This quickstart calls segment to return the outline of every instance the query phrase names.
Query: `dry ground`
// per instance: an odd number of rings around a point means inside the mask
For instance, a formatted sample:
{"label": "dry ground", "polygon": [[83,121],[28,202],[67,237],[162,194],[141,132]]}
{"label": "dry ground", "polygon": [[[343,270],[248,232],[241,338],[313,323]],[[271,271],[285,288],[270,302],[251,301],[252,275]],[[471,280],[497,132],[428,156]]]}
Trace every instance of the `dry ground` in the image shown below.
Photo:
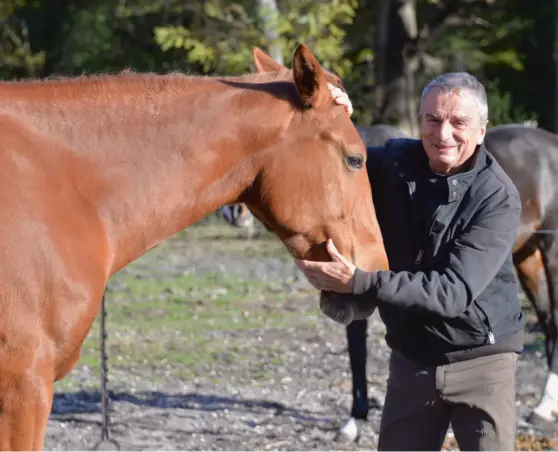
{"label": "dry ground", "polygon": [[[291,260],[274,238],[265,233],[250,241],[244,241],[243,232],[209,220],[193,227],[152,251],[112,278],[107,291],[111,404],[111,437],[125,450],[351,450],[374,449],[384,394],[389,352],[383,341],[384,326],[375,315],[370,321],[368,370],[370,398],[373,408],[358,443],[334,443],[336,429],[349,413],[351,387],[344,329],[319,313],[316,294],[300,276]],[[80,362],[72,373],[57,385],[53,411],[47,427],[46,450],[87,450],[93,448],[101,434],[99,383],[98,330],[96,324],[84,347]],[[545,363],[540,354],[540,334],[532,333],[530,351],[520,358],[518,380],[518,412],[523,416],[534,405],[545,376]],[[518,448],[535,450],[558,448],[555,431],[538,432],[520,420]],[[452,440],[448,437],[447,446],[452,448]]]}

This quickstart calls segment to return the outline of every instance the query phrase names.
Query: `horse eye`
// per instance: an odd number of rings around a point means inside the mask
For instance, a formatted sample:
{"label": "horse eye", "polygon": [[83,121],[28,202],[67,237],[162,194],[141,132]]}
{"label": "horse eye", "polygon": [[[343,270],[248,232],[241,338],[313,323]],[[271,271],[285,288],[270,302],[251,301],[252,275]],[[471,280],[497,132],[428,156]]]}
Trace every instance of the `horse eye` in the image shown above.
{"label": "horse eye", "polygon": [[364,159],[361,155],[354,155],[350,156],[347,156],[346,159],[347,164],[352,168],[356,169],[360,169],[362,168]]}

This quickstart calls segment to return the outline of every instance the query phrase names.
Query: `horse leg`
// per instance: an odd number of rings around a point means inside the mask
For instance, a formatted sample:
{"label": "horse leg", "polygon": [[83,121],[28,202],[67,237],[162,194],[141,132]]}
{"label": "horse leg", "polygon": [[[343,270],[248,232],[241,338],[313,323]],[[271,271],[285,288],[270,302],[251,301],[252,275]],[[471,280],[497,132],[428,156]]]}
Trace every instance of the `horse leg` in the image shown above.
{"label": "horse leg", "polygon": [[367,420],[369,409],[366,372],[367,352],[367,338],[368,322],[366,318],[362,320],[356,320],[347,325],[346,332],[348,343],[348,348],[352,378],[352,403],[351,416],[347,422],[341,428],[338,433],[338,437],[346,441],[355,441],[359,438],[358,422]]}
{"label": "horse leg", "polygon": [[553,345],[550,332],[551,314],[550,294],[545,271],[545,266],[543,261],[542,254],[538,248],[535,240],[531,240],[519,251],[514,254],[514,262],[517,272],[520,284],[527,298],[534,309],[541,329],[545,337],[545,350],[548,366],[550,367],[551,350],[553,349]]}
{"label": "horse leg", "polygon": [[[28,365],[21,365],[21,358],[15,366],[10,365],[15,361],[10,357],[1,360],[2,366],[0,373],[0,450],[43,450],[47,424],[53,401],[53,366],[50,358],[41,357],[39,351],[32,358],[33,363]],[[19,351],[24,353],[28,350],[23,349]]]}
{"label": "horse leg", "polygon": [[246,220],[247,236],[247,240],[252,240],[255,236],[255,232],[256,232],[255,228],[255,224],[253,215],[250,214],[250,218]]}
{"label": "horse leg", "polygon": [[[558,318],[556,298],[558,294],[558,238],[553,233],[538,237],[538,245],[539,253],[535,253],[528,259],[524,260],[524,267],[530,276],[531,284],[536,290],[535,295],[531,300],[534,306],[542,329],[545,335],[545,345],[548,367],[548,373],[542,395],[530,418],[530,422],[545,421],[554,421],[554,415],[558,410],[558,349],[557,345],[558,331]],[[543,288],[543,275],[546,282],[546,292]]]}

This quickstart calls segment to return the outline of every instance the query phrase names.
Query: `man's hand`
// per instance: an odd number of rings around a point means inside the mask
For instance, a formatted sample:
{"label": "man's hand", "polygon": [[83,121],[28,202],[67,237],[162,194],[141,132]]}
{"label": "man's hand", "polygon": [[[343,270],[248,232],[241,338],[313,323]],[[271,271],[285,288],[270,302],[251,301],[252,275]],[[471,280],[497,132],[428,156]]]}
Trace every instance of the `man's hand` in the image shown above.
{"label": "man's hand", "polygon": [[301,269],[310,283],[316,288],[323,291],[329,291],[341,293],[351,293],[354,274],[357,267],[341,255],[334,246],[333,241],[328,239],[326,246],[332,260],[331,262],[318,262],[303,260],[295,260],[296,265]]}
{"label": "man's hand", "polygon": [[326,84],[330,90],[333,99],[336,104],[342,105],[347,113],[351,116],[353,112],[352,104],[347,94],[341,89],[335,86],[330,83]]}

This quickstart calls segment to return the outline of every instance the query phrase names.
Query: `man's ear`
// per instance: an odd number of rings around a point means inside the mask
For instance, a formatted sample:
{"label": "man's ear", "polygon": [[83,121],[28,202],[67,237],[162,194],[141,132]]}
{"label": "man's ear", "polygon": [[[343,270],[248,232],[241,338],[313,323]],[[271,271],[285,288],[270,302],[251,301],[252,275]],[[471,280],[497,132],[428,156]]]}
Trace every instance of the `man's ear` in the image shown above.
{"label": "man's ear", "polygon": [[488,121],[482,126],[478,132],[477,139],[477,145],[479,145],[483,142],[486,135],[486,133]]}

